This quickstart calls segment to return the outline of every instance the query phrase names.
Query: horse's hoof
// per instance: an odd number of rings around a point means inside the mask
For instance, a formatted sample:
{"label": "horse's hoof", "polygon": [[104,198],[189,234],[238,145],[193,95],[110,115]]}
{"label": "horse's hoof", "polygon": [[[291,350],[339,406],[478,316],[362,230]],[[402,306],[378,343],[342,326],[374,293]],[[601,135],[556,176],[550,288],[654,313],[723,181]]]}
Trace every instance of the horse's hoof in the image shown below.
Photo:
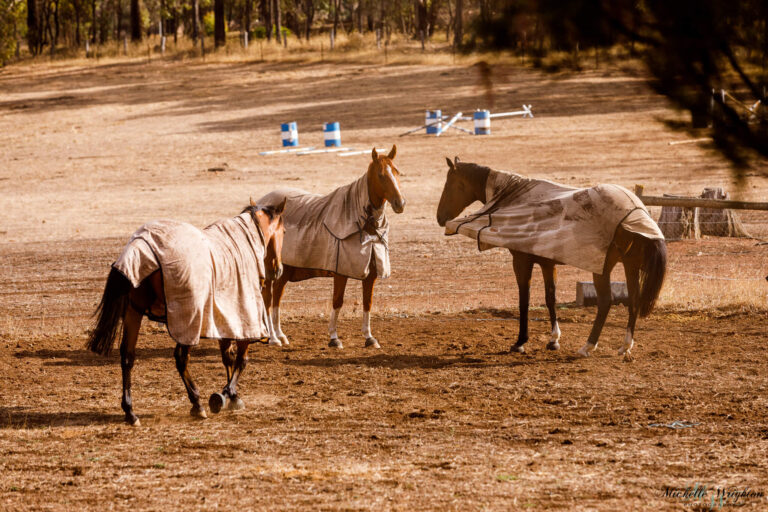
{"label": "horse's hoof", "polygon": [[208,416],[205,409],[202,405],[193,405],[190,411],[190,415],[197,418],[202,419],[207,419]]}
{"label": "horse's hoof", "polygon": [[235,397],[229,401],[228,408],[231,411],[241,410],[245,409],[245,405],[244,401],[240,398],[239,397]]}
{"label": "horse's hoof", "polygon": [[287,346],[290,345],[289,341],[286,335],[283,334],[279,336],[278,335],[279,341],[281,341],[283,345]]}
{"label": "horse's hoof", "polygon": [[220,412],[223,407],[227,404],[228,398],[224,395],[220,393],[213,393],[209,399],[209,407],[212,413],[217,414]]}
{"label": "horse's hoof", "polygon": [[368,337],[365,342],[365,347],[368,347],[381,348],[379,343],[376,338],[372,337]]}
{"label": "horse's hoof", "polygon": [[140,427],[141,423],[138,417],[134,415],[131,417],[126,416],[126,423],[131,426],[134,427]]}
{"label": "horse's hoof", "polygon": [[581,357],[590,357],[591,354],[590,353],[588,350],[586,345],[585,345],[577,351],[577,355]]}
{"label": "horse's hoof", "polygon": [[270,338],[268,344],[270,346],[282,346],[281,340],[280,340],[276,338]]}
{"label": "horse's hoof", "polygon": [[525,349],[523,345],[516,345],[518,344],[511,346],[510,351],[512,353],[518,353],[522,354],[525,353]]}
{"label": "horse's hoof", "polygon": [[560,349],[560,346],[558,342],[556,341],[551,341],[546,345],[546,349],[555,351]]}
{"label": "horse's hoof", "polygon": [[631,352],[631,351],[628,350],[624,352],[623,357],[623,362],[628,363],[634,361],[634,357]]}
{"label": "horse's hoof", "polygon": [[343,348],[342,342],[341,342],[339,338],[332,338],[329,343],[328,346],[334,348],[339,348],[339,349]]}

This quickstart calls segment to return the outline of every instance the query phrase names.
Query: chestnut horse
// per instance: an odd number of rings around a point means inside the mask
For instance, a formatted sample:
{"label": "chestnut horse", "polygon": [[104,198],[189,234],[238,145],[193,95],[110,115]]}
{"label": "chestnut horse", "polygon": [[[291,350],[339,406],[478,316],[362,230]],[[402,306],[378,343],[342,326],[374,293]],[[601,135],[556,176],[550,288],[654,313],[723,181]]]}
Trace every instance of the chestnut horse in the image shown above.
{"label": "chestnut horse", "polygon": [[[305,198],[310,202],[323,201],[323,197],[311,195],[295,188],[274,191],[256,202],[260,204],[269,204],[289,198],[284,216],[286,225],[286,244],[283,251],[283,258],[285,262],[283,275],[278,279],[266,282],[263,293],[265,303],[270,311],[271,329],[270,345],[289,345],[288,339],[281,329],[280,320],[280,304],[287,282],[296,282],[318,277],[333,277],[333,296],[329,327],[330,347],[344,348],[337,334],[337,322],[343,302],[345,290],[349,276],[327,269],[290,266],[289,241],[299,236],[297,231],[305,221],[303,212],[298,202],[292,201],[289,197]],[[377,226],[387,225],[384,210],[385,203],[389,202],[396,214],[403,213],[406,202],[401,190],[399,179],[400,173],[393,163],[396,153],[394,145],[388,155],[380,155],[373,148],[372,159],[364,176],[367,182],[367,197],[360,204],[360,212],[350,212],[365,221],[355,236],[363,236],[365,231],[369,236],[376,237],[386,246],[386,233],[383,238],[377,231]],[[363,304],[362,329],[366,347],[380,348],[379,341],[371,334],[370,315],[374,286],[377,277],[382,275],[382,269],[377,269],[374,255],[375,251],[371,250],[370,260],[363,262],[367,267],[365,277],[351,276],[362,281]],[[340,187],[334,193],[344,188]]]}
{"label": "chestnut horse", "polygon": [[[113,266],[109,274],[103,295],[96,311],[97,322],[85,346],[92,351],[105,356],[110,352],[120,324],[122,321],[122,339],[120,347],[120,356],[122,372],[122,406],[127,424],[140,426],[139,418],[134,414],[131,393],[131,371],[134,365],[137,340],[143,316],[167,323],[167,311],[163,269],[156,270],[143,279],[137,287],[119,270]],[[263,262],[256,261],[257,265],[263,264],[265,279],[276,279],[282,272],[281,250],[284,231],[281,216],[284,203],[276,208],[258,208],[251,201],[251,206],[244,208],[242,217],[249,219],[247,236],[260,241],[264,248]],[[247,363],[250,339],[219,339],[221,354],[227,375],[227,383],[221,394],[215,393],[209,402],[212,412],[216,412],[228,403],[230,409],[243,409],[245,404],[237,395],[237,382]],[[200,394],[188,371],[191,345],[177,343],[174,352],[176,366],[192,404],[191,415],[198,418],[207,418],[205,407],[200,403]],[[253,288],[259,289],[263,283],[253,282]],[[258,301],[262,300],[260,292],[252,296]],[[249,259],[250,254],[247,247],[244,252]],[[212,257],[205,253],[203,259]]]}
{"label": "chestnut horse", "polygon": [[[637,316],[646,317],[651,313],[662,286],[666,268],[666,246],[664,240],[654,240],[629,231],[618,225],[605,260],[602,274],[593,274],[598,306],[597,314],[586,344],[577,353],[586,358],[595,348],[612,303],[610,280],[611,271],[618,262],[623,262],[629,297],[629,316],[624,344],[617,353],[630,359]],[[544,279],[546,304],[550,316],[551,336],[546,348],[558,351],[561,332],[557,320],[555,301],[557,261],[510,249],[513,259],[513,267],[519,291],[519,333],[516,343],[511,347],[510,352],[525,353],[524,345],[528,340],[528,316],[531,277],[534,264],[539,264]],[[484,204],[494,196],[497,191],[485,190],[490,173],[497,172],[484,167],[460,163],[457,157],[455,163],[447,159],[449,170],[437,211],[437,221],[440,226],[445,226],[446,222],[457,217],[466,207],[478,200]]]}

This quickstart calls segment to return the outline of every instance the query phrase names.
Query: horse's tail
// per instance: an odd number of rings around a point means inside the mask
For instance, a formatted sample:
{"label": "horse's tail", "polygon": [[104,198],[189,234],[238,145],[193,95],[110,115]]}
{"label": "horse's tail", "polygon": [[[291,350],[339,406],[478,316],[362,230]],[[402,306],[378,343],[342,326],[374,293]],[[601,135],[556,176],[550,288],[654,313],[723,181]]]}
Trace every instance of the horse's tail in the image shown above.
{"label": "horse's tail", "polygon": [[98,318],[96,324],[86,344],[87,348],[96,353],[105,356],[111,351],[119,327],[128,305],[128,295],[132,287],[131,282],[120,272],[113,267],[109,274],[101,300],[94,314]]}
{"label": "horse's tail", "polygon": [[652,312],[661,290],[664,280],[666,272],[667,259],[666,242],[662,239],[650,239],[643,236],[637,235],[642,249],[642,261],[639,274],[640,282],[640,298],[638,307],[639,317],[646,317]]}

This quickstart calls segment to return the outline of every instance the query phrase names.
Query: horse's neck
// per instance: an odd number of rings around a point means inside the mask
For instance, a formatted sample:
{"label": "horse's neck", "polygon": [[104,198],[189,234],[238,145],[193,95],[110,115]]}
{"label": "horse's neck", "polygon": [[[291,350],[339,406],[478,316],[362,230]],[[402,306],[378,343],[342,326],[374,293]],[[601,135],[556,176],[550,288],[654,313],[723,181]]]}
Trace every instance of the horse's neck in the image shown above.
{"label": "horse's neck", "polygon": [[525,178],[516,174],[493,170],[490,170],[485,184],[484,191],[485,196],[483,202],[486,203],[507,189],[512,182],[517,182]]}

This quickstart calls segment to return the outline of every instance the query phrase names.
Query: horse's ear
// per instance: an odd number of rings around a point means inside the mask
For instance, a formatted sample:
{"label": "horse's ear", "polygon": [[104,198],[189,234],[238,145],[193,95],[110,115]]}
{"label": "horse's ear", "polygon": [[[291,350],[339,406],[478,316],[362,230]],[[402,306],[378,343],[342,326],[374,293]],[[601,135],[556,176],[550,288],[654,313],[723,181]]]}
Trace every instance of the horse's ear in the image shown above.
{"label": "horse's ear", "polygon": [[390,160],[394,159],[397,151],[396,149],[396,145],[393,144],[393,146],[391,150],[388,155],[387,155]]}
{"label": "horse's ear", "polygon": [[454,158],[455,164],[458,164],[460,161],[458,156],[455,156],[455,160]]}
{"label": "horse's ear", "polygon": [[250,206],[254,207],[258,206],[257,205],[252,198],[253,197],[249,197]]}
{"label": "horse's ear", "polygon": [[281,203],[276,207],[275,212],[275,213],[279,215],[283,213],[287,202],[287,197],[285,197]]}
{"label": "horse's ear", "polygon": [[446,156],[446,161],[448,165],[450,171],[451,170],[455,170],[455,167],[453,162],[447,157]]}
{"label": "horse's ear", "polygon": [[376,150],[375,147],[374,147],[372,151],[372,159],[374,162],[378,160],[378,155]]}

